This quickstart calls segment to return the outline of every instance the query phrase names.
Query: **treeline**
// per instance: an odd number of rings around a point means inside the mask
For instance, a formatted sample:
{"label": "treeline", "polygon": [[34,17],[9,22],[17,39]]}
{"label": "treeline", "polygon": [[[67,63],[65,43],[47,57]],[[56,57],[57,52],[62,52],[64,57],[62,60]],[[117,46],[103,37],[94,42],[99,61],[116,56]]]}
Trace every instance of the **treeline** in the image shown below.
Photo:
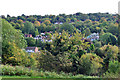
{"label": "treeline", "polygon": [[[100,33],[101,31],[113,33],[114,35],[118,36],[117,33],[118,33],[117,29],[118,23],[117,14],[101,13],[91,13],[87,14],[78,13],[74,14],[67,15],[63,14],[60,14],[56,16],[54,15],[47,15],[43,16],[37,15],[33,15],[27,16],[23,14],[21,16],[13,17],[12,17],[9,15],[6,16],[8,17],[2,16],[2,18],[7,20],[10,24],[11,23],[14,28],[17,29],[21,30],[23,34],[32,34],[34,37],[39,34],[43,32],[47,32],[52,31],[54,33],[55,31],[60,32],[62,32],[62,30],[69,31],[69,33],[73,33],[75,29],[76,30],[77,30],[83,33],[81,34],[85,34],[84,33],[88,36],[89,33],[85,33],[88,31],[92,33]],[[64,24],[62,25],[59,24]],[[88,28],[90,29],[87,29]]]}
{"label": "treeline", "polygon": [[86,21],[84,20],[89,19],[93,21],[97,21],[101,20],[102,17],[104,17],[108,20],[106,21],[113,21],[117,18],[117,14],[102,13],[94,13],[84,14],[79,12],[77,13],[68,15],[64,14],[60,14],[56,16],[57,15],[47,15],[43,16],[39,15],[33,15],[27,16],[23,14],[20,16],[15,17],[13,16],[7,15],[7,16],[6,18],[3,14],[2,17],[2,18],[6,19],[8,22],[12,22],[11,21],[16,23],[18,19],[19,20],[20,19],[24,21],[28,21],[34,23],[35,21],[44,22],[44,20],[49,19],[47,20],[51,20],[49,21],[54,24],[56,22],[64,22],[62,23],[70,21],[68,22],[74,22],[78,20],[82,21]]}

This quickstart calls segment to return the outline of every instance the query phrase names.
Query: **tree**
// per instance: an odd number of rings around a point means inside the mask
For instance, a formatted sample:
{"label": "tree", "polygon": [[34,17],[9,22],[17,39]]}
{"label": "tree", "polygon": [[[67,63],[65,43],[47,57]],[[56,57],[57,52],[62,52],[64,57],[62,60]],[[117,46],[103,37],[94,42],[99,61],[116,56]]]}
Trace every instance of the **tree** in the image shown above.
{"label": "tree", "polygon": [[120,62],[116,60],[112,61],[109,61],[109,64],[108,69],[109,73],[112,73],[117,74],[118,73],[119,75],[120,71]]}
{"label": "tree", "polygon": [[36,29],[35,32],[35,36],[39,35],[38,29]]}
{"label": "tree", "polygon": [[[79,63],[76,63],[80,60],[79,59],[81,56],[82,55],[87,52],[85,51],[89,46],[87,42],[85,44],[82,40],[83,35],[80,34],[82,33],[77,32],[70,36],[68,33],[68,32],[63,31],[61,35],[58,34],[60,33],[55,32],[57,33],[53,34],[53,38],[51,43],[47,43],[45,49],[50,52],[53,54],[51,55],[58,56],[56,57],[60,60],[61,64],[62,65],[64,66],[64,70],[69,72],[70,71],[77,72],[78,66],[75,66]],[[67,67],[68,65],[74,68],[69,69],[71,70],[67,70]]]}
{"label": "tree", "polygon": [[46,49],[52,53],[52,54],[56,56],[58,54],[63,54],[65,50],[66,52],[68,50],[70,45],[68,45],[69,43],[68,44],[69,38],[69,34],[67,32],[63,31],[61,36],[60,34],[59,36],[59,33],[55,32],[57,33],[53,34],[54,40],[53,38],[52,43],[46,45]]}
{"label": "tree", "polygon": [[2,40],[3,38],[2,45],[2,63],[6,64],[6,63],[14,65],[21,65],[19,64],[25,65],[23,64],[27,62],[28,61],[25,62],[22,61],[24,60],[25,61],[25,58],[27,58],[25,55],[24,50],[23,52],[22,48],[25,48],[27,44],[26,41],[23,36],[22,32],[20,30],[16,30],[13,26],[12,28],[12,25],[5,20],[3,18],[2,23]]}
{"label": "tree", "polygon": [[115,38],[117,37],[110,33],[104,33],[104,34],[100,36],[100,41],[101,39],[102,44],[109,44],[107,43],[114,45],[116,45],[117,39]]}
{"label": "tree", "polygon": [[37,58],[38,58],[38,63],[37,68],[49,71],[53,71],[54,70],[58,72],[61,71],[61,67],[63,66],[60,66],[60,62],[57,57],[56,57],[49,52],[47,51],[42,51],[41,49],[41,54],[39,54]]}
{"label": "tree", "polygon": [[118,25],[112,24],[108,27],[108,30],[106,30],[114,35],[118,36],[118,32],[119,34],[118,29]]}
{"label": "tree", "polygon": [[40,22],[39,21],[35,21],[34,23],[35,27],[39,27],[40,26]]}
{"label": "tree", "polygon": [[5,64],[19,65],[21,65],[22,61],[22,56],[25,55],[23,51],[19,48],[17,47],[15,43],[10,43],[9,41],[8,46],[9,44],[7,51],[7,53],[4,53],[2,56],[2,63]]}
{"label": "tree", "polygon": [[2,63],[4,64],[8,64],[14,66],[18,65],[21,66],[30,67],[34,66],[34,68],[37,63],[36,59],[36,55],[32,54],[34,53],[29,54],[27,53],[23,50],[16,46],[16,44],[14,43],[9,42],[8,44],[9,46],[7,51],[9,52],[7,53],[2,55]]}
{"label": "tree", "polygon": [[74,31],[74,26],[72,24],[64,23],[64,24],[60,26],[60,31],[61,33],[64,29],[64,31],[68,31],[69,33],[73,33]]}
{"label": "tree", "polygon": [[48,20],[46,20],[45,19],[44,24],[49,25],[52,23]]}
{"label": "tree", "polygon": [[[5,20],[3,18],[2,23],[2,40],[3,38],[2,47],[6,49],[8,49],[6,47],[9,41],[10,42],[14,42],[19,48],[23,48],[26,47],[26,43],[27,45],[25,38],[24,40],[24,36],[20,30],[16,30],[13,26],[12,28],[12,25]],[[3,52],[4,52],[4,51],[3,50]]]}
{"label": "tree", "polygon": [[32,31],[34,29],[33,24],[31,22],[27,21],[24,23],[24,25],[23,32],[29,34],[31,30]]}
{"label": "tree", "polygon": [[16,23],[22,24],[23,22],[24,21],[20,19],[16,21],[18,22]]}
{"label": "tree", "polygon": [[41,27],[37,27],[39,32],[42,32],[40,33],[45,32],[45,28],[48,27],[43,23],[39,26]]}
{"label": "tree", "polygon": [[91,44],[90,47],[91,52],[94,52],[95,49],[94,44]]}
{"label": "tree", "polygon": [[97,48],[101,47],[101,42],[99,41],[95,41],[94,45],[96,46],[94,47],[99,47]]}
{"label": "tree", "polygon": [[10,22],[13,27],[15,27],[17,25],[13,22]]}
{"label": "tree", "polygon": [[81,56],[79,64],[80,64],[79,69],[80,73],[88,75],[94,75],[99,74],[102,68],[103,59],[98,56],[95,54],[89,53],[85,53],[87,54],[84,54]]}
{"label": "tree", "polygon": [[100,33],[100,27],[96,27],[97,33]]}
{"label": "tree", "polygon": [[37,41],[33,38],[31,37],[27,37],[29,38],[26,38],[27,44],[29,46],[35,46],[36,42]]}
{"label": "tree", "polygon": [[71,21],[70,18],[67,18],[66,21],[67,22],[69,23]]}
{"label": "tree", "polygon": [[20,29],[21,27],[22,26],[18,23],[16,23],[15,28],[16,29]]}
{"label": "tree", "polygon": [[100,21],[98,21],[102,23],[108,21],[104,18],[106,17],[102,17]]}
{"label": "tree", "polygon": [[102,58],[103,58],[105,65],[104,64],[104,69],[107,70],[108,69],[109,61],[114,60],[116,60],[118,57],[118,51],[119,51],[117,46],[113,45],[115,46],[109,45],[104,45],[103,47],[99,48],[99,53],[95,53]]}
{"label": "tree", "polygon": [[89,28],[88,27],[85,31],[85,36],[89,36],[91,33]]}
{"label": "tree", "polygon": [[100,36],[104,34],[103,28],[102,30],[101,28],[100,35]]}

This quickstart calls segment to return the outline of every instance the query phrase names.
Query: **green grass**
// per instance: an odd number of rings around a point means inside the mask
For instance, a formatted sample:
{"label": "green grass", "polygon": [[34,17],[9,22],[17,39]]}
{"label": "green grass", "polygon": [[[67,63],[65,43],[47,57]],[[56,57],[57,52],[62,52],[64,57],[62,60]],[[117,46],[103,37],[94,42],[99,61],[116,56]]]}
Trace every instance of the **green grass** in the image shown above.
{"label": "green grass", "polygon": [[26,76],[0,76],[3,78],[30,78],[32,77]]}
{"label": "green grass", "polygon": [[[0,79],[3,78],[52,78],[52,77],[45,77],[33,76],[29,77],[31,76],[1,76]],[[71,78],[99,78],[97,77],[89,76],[77,77],[79,76],[76,76],[72,77],[68,77]],[[60,77],[63,78],[67,78],[65,77]],[[54,78],[56,77],[53,77],[53,79]]]}

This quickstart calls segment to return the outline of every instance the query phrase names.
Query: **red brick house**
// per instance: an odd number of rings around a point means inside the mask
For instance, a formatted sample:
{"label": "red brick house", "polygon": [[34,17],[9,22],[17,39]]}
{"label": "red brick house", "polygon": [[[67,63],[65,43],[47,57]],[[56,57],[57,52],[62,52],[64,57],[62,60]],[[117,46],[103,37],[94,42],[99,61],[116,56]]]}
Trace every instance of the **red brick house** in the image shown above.
{"label": "red brick house", "polygon": [[25,34],[25,37],[32,37],[32,34]]}
{"label": "red brick house", "polygon": [[26,47],[26,52],[38,52],[38,48],[36,47]]}

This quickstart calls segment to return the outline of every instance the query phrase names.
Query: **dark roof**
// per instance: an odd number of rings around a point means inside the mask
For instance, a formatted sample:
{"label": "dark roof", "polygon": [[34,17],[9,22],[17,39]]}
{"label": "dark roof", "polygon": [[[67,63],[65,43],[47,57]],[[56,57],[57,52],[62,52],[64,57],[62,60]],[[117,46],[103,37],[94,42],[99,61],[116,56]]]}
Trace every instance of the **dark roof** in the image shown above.
{"label": "dark roof", "polygon": [[26,50],[30,49],[34,49],[38,47],[26,47]]}

